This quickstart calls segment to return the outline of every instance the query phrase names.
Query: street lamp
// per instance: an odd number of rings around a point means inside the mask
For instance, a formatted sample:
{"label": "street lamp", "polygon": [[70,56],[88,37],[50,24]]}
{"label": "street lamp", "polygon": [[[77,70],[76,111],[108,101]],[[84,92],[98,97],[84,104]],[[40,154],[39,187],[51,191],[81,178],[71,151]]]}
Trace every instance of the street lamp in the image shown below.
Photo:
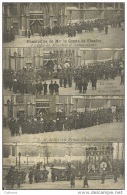
{"label": "street lamp", "polygon": [[77,98],[75,99],[76,103],[76,111],[77,113],[77,108],[78,100]]}
{"label": "street lamp", "polygon": [[19,159],[19,172],[20,170],[20,161],[21,153],[20,152],[18,153]]}
{"label": "street lamp", "polygon": [[28,159],[29,155],[28,154],[26,155],[27,159],[27,170],[28,168]]}

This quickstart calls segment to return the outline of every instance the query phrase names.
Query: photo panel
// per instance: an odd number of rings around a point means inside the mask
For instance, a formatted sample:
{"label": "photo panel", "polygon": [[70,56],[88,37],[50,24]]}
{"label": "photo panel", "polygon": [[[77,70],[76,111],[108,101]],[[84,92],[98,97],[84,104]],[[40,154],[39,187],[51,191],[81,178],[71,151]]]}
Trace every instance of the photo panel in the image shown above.
{"label": "photo panel", "polygon": [[63,138],[64,139],[73,141],[77,140],[78,141],[92,140],[101,141],[107,140],[114,141],[119,141],[124,142],[124,96],[56,96],[52,95],[46,96],[40,95],[36,96],[26,95],[15,95],[9,96],[3,96],[3,142],[29,142],[58,141]]}
{"label": "photo panel", "polygon": [[51,48],[3,48],[3,95],[12,95],[17,94],[26,95],[24,94],[35,95],[41,94],[44,95],[124,95],[124,77],[125,63],[124,48],[103,48],[99,49],[87,48],[61,48]]}
{"label": "photo panel", "polygon": [[120,47],[124,47],[124,11],[125,7],[124,3],[88,3],[46,3],[33,2],[29,3],[3,3],[3,46],[6,47],[42,47],[47,46],[52,47],[56,46],[59,47],[63,46],[68,47],[72,46],[83,47]]}
{"label": "photo panel", "polygon": [[[27,189],[32,190],[53,189],[77,189],[84,190],[97,189],[124,190],[124,162],[125,158],[124,151],[125,150],[123,142],[114,142],[108,141],[104,142],[93,142],[89,141],[83,142],[68,142],[64,141],[53,143],[54,142],[30,143],[19,143],[15,142],[11,143],[3,143],[3,183],[4,189],[9,190],[16,189],[17,191],[20,187],[21,190]],[[12,181],[10,176],[13,174],[14,181]]]}

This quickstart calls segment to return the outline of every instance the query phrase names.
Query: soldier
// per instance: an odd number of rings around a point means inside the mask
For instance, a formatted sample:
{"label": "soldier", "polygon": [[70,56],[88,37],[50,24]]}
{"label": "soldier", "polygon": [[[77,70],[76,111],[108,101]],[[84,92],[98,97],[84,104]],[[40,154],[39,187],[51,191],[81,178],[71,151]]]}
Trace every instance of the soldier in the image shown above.
{"label": "soldier", "polygon": [[21,177],[22,176],[20,171],[17,178],[17,187],[20,188],[22,182]]}
{"label": "soldier", "polygon": [[88,183],[88,179],[87,174],[84,178],[83,182],[83,186],[85,189],[85,186],[89,187]]}
{"label": "soldier", "polygon": [[31,30],[29,28],[28,33],[28,38],[30,38],[31,34]]}
{"label": "soldier", "polygon": [[32,184],[33,180],[33,174],[34,176],[32,169],[29,173],[29,183]]}
{"label": "soldier", "polygon": [[82,82],[80,78],[80,82],[79,80],[78,85],[79,93],[82,93]]}
{"label": "soldier", "polygon": [[45,81],[43,85],[44,89],[44,95],[47,95],[47,83]]}
{"label": "soldier", "polygon": [[64,88],[66,88],[67,83],[67,79],[65,74],[63,80],[64,78]]}
{"label": "soldier", "polygon": [[59,95],[59,86],[56,82],[55,80],[54,84],[54,88],[56,96],[57,95]]}
{"label": "soldier", "polygon": [[75,176],[73,172],[71,173],[70,182],[71,188],[74,187],[75,187]]}
{"label": "soldier", "polygon": [[105,180],[105,173],[103,171],[101,178],[102,184],[104,184]]}
{"label": "soldier", "polygon": [[106,25],[105,28],[105,34],[108,34],[108,25]]}
{"label": "soldier", "polygon": [[19,126],[18,119],[15,123],[15,128],[16,136],[19,135],[20,135],[19,132]]}
{"label": "soldier", "polygon": [[54,85],[52,80],[51,83],[49,85],[49,89],[50,95],[53,95],[54,89]]}
{"label": "soldier", "polygon": [[63,77],[61,73],[59,79],[60,87],[62,87],[63,81]]}
{"label": "soldier", "polygon": [[11,133],[11,136],[14,136],[15,134],[15,124],[16,122],[13,116],[12,119],[10,121],[9,125]]}
{"label": "soldier", "polygon": [[88,84],[86,79],[85,77],[83,84],[82,83],[83,87],[83,93],[86,93]]}
{"label": "soldier", "polygon": [[118,179],[118,174],[116,169],[114,172],[114,183],[118,182],[117,177]]}
{"label": "soldier", "polygon": [[92,86],[93,91],[95,89],[96,91],[96,85],[97,81],[96,76],[94,71],[93,77],[91,78]]}
{"label": "soldier", "polygon": [[25,37],[27,37],[28,33],[28,29],[25,29]]}
{"label": "soldier", "polygon": [[53,183],[55,180],[55,172],[53,168],[51,172],[51,177]]}
{"label": "soldier", "polygon": [[72,87],[72,79],[71,74],[68,78],[68,83],[69,87]]}

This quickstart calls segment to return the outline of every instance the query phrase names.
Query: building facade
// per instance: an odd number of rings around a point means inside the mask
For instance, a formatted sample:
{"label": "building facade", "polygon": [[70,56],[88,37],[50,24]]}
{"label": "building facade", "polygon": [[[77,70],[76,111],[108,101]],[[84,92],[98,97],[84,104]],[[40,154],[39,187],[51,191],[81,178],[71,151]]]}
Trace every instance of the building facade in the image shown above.
{"label": "building facade", "polygon": [[106,97],[100,96],[53,96],[46,96],[40,95],[36,96],[24,95],[26,96],[18,95],[14,95],[12,96],[4,96],[3,101],[3,112],[6,118],[7,117],[17,117],[17,114],[23,113],[27,113],[29,117],[29,115],[36,115],[36,114],[41,112],[43,113],[47,112],[56,113],[60,111],[58,110],[63,110],[68,114],[75,110],[79,112],[91,111],[94,110],[106,108],[110,108],[113,106],[124,106],[124,97],[122,96],[115,96],[111,97],[105,96]]}
{"label": "building facade", "polygon": [[[88,163],[93,163],[93,164],[97,162],[99,165],[103,158],[104,159],[108,162],[109,161],[113,166],[113,161],[115,160],[119,160],[124,161],[124,145],[123,143],[113,142],[95,142],[97,143],[91,142],[93,143],[85,141],[87,142],[85,143],[54,143],[32,143],[32,145],[29,143],[7,143],[9,144],[4,143],[3,148],[3,164],[6,165],[18,165],[19,159],[19,151],[21,155],[20,159],[21,165],[22,166],[26,166],[27,164],[32,165],[36,164],[38,162],[42,162],[43,164],[54,163],[55,165],[59,164],[59,165],[63,162],[67,163],[68,162],[74,162],[79,161],[84,162],[88,161]],[[93,148],[95,148],[96,146],[96,155],[94,151],[93,153]],[[89,154],[88,154],[87,148],[91,149]],[[105,151],[110,150],[107,152]]]}

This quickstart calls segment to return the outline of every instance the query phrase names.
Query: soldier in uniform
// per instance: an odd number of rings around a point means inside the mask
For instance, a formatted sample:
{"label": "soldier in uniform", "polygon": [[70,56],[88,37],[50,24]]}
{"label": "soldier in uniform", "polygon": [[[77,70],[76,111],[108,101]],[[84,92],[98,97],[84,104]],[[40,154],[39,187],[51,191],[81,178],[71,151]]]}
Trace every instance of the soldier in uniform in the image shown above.
{"label": "soldier in uniform", "polygon": [[28,31],[28,38],[30,38],[31,34],[30,28]]}
{"label": "soldier in uniform", "polygon": [[97,81],[95,73],[95,71],[91,79],[92,85],[92,89],[94,90],[95,89],[96,91],[96,85]]}
{"label": "soldier in uniform", "polygon": [[105,180],[105,172],[103,171],[101,178],[102,184],[104,184]]}
{"label": "soldier in uniform", "polygon": [[88,183],[88,179],[87,174],[84,178],[83,182],[83,186],[85,189],[85,186],[89,187]]}
{"label": "soldier in uniform", "polygon": [[29,182],[31,185],[33,181],[33,177],[34,175],[32,169],[29,173]]}
{"label": "soldier in uniform", "polygon": [[63,77],[61,73],[59,79],[60,87],[62,87],[63,81]]}
{"label": "soldier in uniform", "polygon": [[105,34],[108,34],[108,25],[106,25],[105,28]]}
{"label": "soldier in uniform", "polygon": [[49,89],[50,95],[53,95],[54,89],[54,85],[52,80],[51,83],[49,85]]}
{"label": "soldier in uniform", "polygon": [[75,176],[73,172],[71,173],[70,182],[71,188],[74,187],[75,187]]}
{"label": "soldier in uniform", "polygon": [[59,95],[59,86],[56,82],[55,80],[54,84],[54,88],[56,96],[57,95]]}
{"label": "soldier in uniform", "polygon": [[44,89],[44,95],[47,95],[47,85],[48,85],[45,81],[43,85]]}
{"label": "soldier in uniform", "polygon": [[55,172],[53,168],[51,172],[51,177],[53,183],[55,180]]}
{"label": "soldier in uniform", "polygon": [[117,177],[118,179],[118,175],[117,170],[114,170],[114,183],[118,182]]}
{"label": "soldier in uniform", "polygon": [[83,82],[83,93],[86,93],[87,89],[88,83],[86,79],[86,77]]}

